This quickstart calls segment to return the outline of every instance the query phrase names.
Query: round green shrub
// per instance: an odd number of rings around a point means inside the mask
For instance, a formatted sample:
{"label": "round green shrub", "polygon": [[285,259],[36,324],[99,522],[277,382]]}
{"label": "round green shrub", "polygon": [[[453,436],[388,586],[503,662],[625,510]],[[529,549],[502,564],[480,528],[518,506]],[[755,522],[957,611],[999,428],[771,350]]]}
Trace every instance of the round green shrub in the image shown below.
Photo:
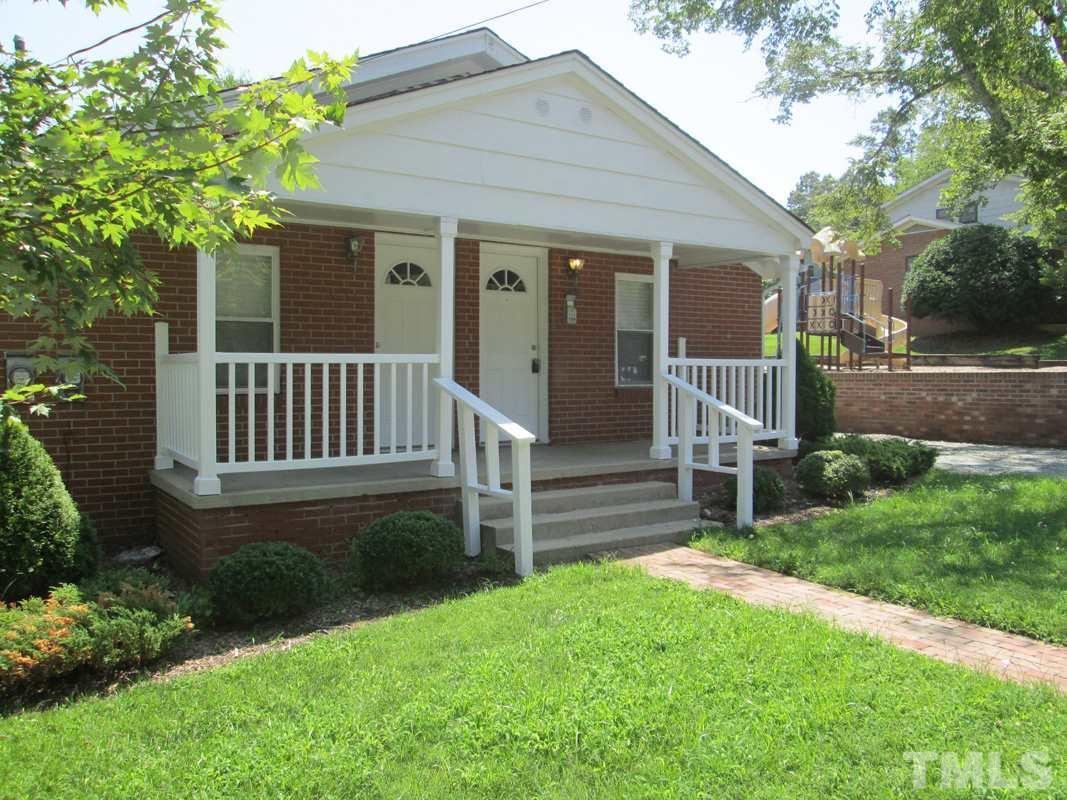
{"label": "round green shrub", "polygon": [[870,483],[870,473],[864,461],[858,457],[838,450],[828,450],[811,453],[799,462],[795,471],[795,478],[799,487],[806,493],[834,500],[845,500],[862,494]]}
{"label": "round green shrub", "polygon": [[76,577],[81,523],[80,514],[49,454],[21,420],[11,414],[0,418],[0,598],[15,599],[34,594],[44,594],[52,586]]}
{"label": "round green shrub", "polygon": [[811,442],[802,443],[801,454],[831,450],[838,450],[861,458],[866,464],[871,474],[872,482],[879,485],[894,485],[902,483],[909,478],[926,472],[933,466],[937,453],[935,449],[921,443],[893,437],[875,439],[855,434],[846,434]]}
{"label": "round green shrub", "polygon": [[910,267],[904,281],[903,294],[915,317],[935,316],[951,320],[967,322],[981,330],[1000,329],[1030,320],[1043,300],[1044,291],[1041,284],[1041,273],[1048,257],[1034,239],[1012,233],[997,225],[970,225],[956,229],[928,245]]}
{"label": "round green shrub", "polygon": [[463,534],[452,521],[427,511],[403,511],[381,518],[368,525],[351,543],[349,565],[353,580],[359,585],[369,589],[389,588],[413,584],[443,576],[455,568],[461,559],[463,551]]}
{"label": "round green shrub", "polygon": [[811,358],[798,341],[796,349],[796,414],[797,436],[803,440],[819,440],[832,435],[836,429],[835,407],[836,387]]}
{"label": "round green shrub", "polygon": [[[785,485],[780,475],[772,469],[761,467],[755,467],[753,480],[754,486],[754,494],[753,507],[755,513],[760,514],[783,510],[785,506]],[[736,508],[737,494],[737,478],[733,475],[728,475],[723,479],[721,495],[724,507],[731,509]]]}
{"label": "round green shrub", "polygon": [[219,560],[208,576],[208,585],[212,607],[220,619],[232,623],[243,624],[294,614],[312,607],[322,600],[327,583],[326,571],[322,561],[308,550],[286,542],[260,542],[243,546],[234,553]]}

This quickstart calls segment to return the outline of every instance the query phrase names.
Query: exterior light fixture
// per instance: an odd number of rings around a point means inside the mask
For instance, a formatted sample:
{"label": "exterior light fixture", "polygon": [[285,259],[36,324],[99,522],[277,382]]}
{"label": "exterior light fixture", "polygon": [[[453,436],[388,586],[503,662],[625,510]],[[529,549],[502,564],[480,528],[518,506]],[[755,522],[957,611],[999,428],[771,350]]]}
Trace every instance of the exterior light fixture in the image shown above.
{"label": "exterior light fixture", "polygon": [[578,277],[584,266],[584,259],[580,257],[570,257],[567,262],[567,266],[571,279],[571,288],[565,296],[565,303],[564,310],[566,323],[569,325],[577,325]]}
{"label": "exterior light fixture", "polygon": [[362,248],[362,241],[358,235],[353,235],[346,240],[347,253],[352,258],[354,267]]}

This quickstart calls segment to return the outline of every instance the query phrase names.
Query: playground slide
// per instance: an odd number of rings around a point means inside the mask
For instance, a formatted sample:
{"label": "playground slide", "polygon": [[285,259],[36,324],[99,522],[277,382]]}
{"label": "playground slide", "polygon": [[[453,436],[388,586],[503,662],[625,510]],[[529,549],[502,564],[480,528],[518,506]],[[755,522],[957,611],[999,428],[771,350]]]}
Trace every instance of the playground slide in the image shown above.
{"label": "playground slide", "polygon": [[[889,318],[884,314],[873,315],[874,324],[877,330],[875,335],[883,344],[887,344],[889,339]],[[905,337],[908,332],[908,328],[906,320],[896,317],[892,317],[892,328],[894,347],[898,344],[902,343],[906,341]]]}
{"label": "playground slide", "polygon": [[773,293],[764,299],[763,304],[763,330],[764,334],[771,333],[777,329],[779,316],[778,305],[778,293]]}

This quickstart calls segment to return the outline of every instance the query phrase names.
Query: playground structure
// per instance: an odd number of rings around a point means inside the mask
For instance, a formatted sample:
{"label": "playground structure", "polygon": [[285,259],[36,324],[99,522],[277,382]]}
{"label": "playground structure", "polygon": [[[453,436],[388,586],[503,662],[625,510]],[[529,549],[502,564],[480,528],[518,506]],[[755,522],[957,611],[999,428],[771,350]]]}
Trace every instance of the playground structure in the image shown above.
{"label": "playground structure", "polygon": [[[904,316],[895,316],[893,288],[885,292],[881,281],[866,278],[864,256],[855,243],[838,238],[830,228],[824,228],[814,236],[810,251],[810,260],[800,274],[798,297],[797,333],[805,349],[820,366],[829,369],[863,369],[865,365],[877,367],[883,362],[890,371],[896,366],[911,369],[910,309],[905,310]],[[781,353],[781,333],[778,326],[781,289],[764,299],[764,334],[778,331]],[[894,353],[895,346],[904,344],[904,353]]]}

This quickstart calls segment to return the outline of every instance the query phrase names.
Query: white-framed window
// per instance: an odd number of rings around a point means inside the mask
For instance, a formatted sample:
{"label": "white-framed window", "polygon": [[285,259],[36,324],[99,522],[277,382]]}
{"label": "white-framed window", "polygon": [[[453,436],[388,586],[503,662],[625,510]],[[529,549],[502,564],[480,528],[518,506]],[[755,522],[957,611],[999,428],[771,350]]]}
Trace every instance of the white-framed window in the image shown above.
{"label": "white-framed window", "polygon": [[622,387],[652,385],[653,379],[653,276],[647,275],[617,273],[615,277],[615,315],[616,385]]}
{"label": "white-framed window", "polygon": [[[276,246],[239,244],[216,255],[216,351],[221,352],[278,352],[280,347],[279,250]],[[246,388],[248,384],[247,366],[238,364],[235,369],[235,384],[237,388]],[[265,390],[267,384],[267,365],[257,365],[254,386]],[[217,370],[217,387],[221,390],[228,388],[228,367],[221,365]]]}

